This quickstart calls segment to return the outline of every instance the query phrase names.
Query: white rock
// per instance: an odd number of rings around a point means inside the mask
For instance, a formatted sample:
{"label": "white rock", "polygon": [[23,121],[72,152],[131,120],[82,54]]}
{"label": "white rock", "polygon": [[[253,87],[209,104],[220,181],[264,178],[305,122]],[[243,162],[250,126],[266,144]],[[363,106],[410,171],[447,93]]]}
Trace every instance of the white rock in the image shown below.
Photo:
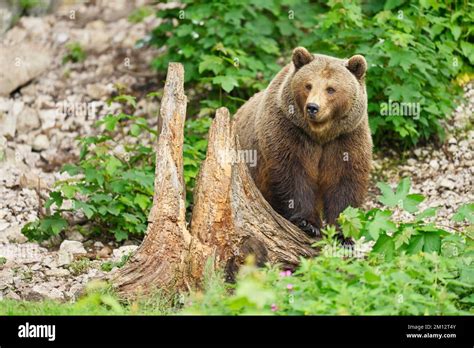
{"label": "white rock", "polygon": [[46,275],[52,277],[64,277],[69,275],[70,274],[69,270],[62,268],[52,268],[54,269],[46,270],[45,273]]}
{"label": "white rock", "polygon": [[18,301],[21,300],[21,297],[13,291],[9,291],[5,296],[5,298]]}
{"label": "white rock", "polygon": [[77,241],[69,240],[64,240],[61,244],[59,250],[73,255],[78,254],[84,254],[87,252],[86,251],[81,242]]}
{"label": "white rock", "polygon": [[0,43],[0,52],[3,52],[0,56],[0,81],[3,81],[0,85],[0,95],[8,96],[14,90],[40,75],[51,66],[52,57],[51,53],[45,46],[31,42],[22,42],[22,43],[9,46]]}
{"label": "white rock", "polygon": [[73,260],[73,255],[67,252],[63,251],[60,250],[58,253],[57,266],[59,267],[70,264]]}
{"label": "white rock", "polygon": [[34,172],[30,171],[28,172],[26,171],[20,176],[19,183],[22,188],[26,188],[33,189],[38,188],[39,185],[44,186],[44,183],[42,183],[39,177]]}
{"label": "white rock", "polygon": [[[0,136],[5,136],[9,138],[14,138],[16,133],[17,117],[21,111],[23,107],[23,102],[18,102],[2,99],[4,100],[0,100]],[[0,79],[1,82],[1,76]]]}
{"label": "white rock", "polygon": [[439,170],[440,166],[437,160],[434,159],[430,161],[429,164],[432,169],[436,171]]}
{"label": "white rock", "polygon": [[41,125],[42,129],[48,129],[54,127],[56,123],[57,113],[58,113],[56,109],[43,109],[39,110],[39,117],[41,121]]}
{"label": "white rock", "polygon": [[69,38],[68,34],[67,33],[61,32],[56,35],[56,41],[61,44],[66,42]]}
{"label": "white rock", "polygon": [[91,84],[87,85],[86,90],[87,93],[92,99],[99,100],[108,95],[109,93],[108,89],[102,84],[97,83],[95,84]]}
{"label": "white rock", "polygon": [[129,245],[127,246],[123,246],[119,248],[113,250],[113,253],[112,260],[117,262],[118,261],[122,260],[121,259],[124,255],[128,255],[134,252],[138,247],[139,246],[133,245]]}
{"label": "white rock", "polygon": [[1,231],[0,232],[0,242],[7,243],[16,243],[20,244],[25,243],[27,242],[27,238],[21,233],[21,229],[19,225],[15,224],[12,224],[11,226]]}
{"label": "white rock", "polygon": [[38,113],[35,109],[28,107],[24,107],[16,119],[16,127],[18,133],[27,133],[34,129],[38,129],[41,125]]}
{"label": "white rock", "polygon": [[9,268],[5,268],[7,269],[0,270],[0,290],[6,289],[9,285],[13,284],[13,280],[14,274],[13,270]]}
{"label": "white rock", "polygon": [[52,286],[52,285],[48,283],[43,283],[45,284],[40,284],[34,285],[29,294],[28,297],[32,299],[49,299],[59,301],[64,300],[64,294],[60,291]]}
{"label": "white rock", "polygon": [[455,183],[451,180],[447,178],[443,178],[440,182],[439,185],[442,187],[446,188],[450,190],[454,189],[455,185]]}
{"label": "white rock", "polygon": [[85,239],[83,235],[77,231],[71,230],[73,231],[67,231],[66,233],[66,237],[68,240],[81,242]]}
{"label": "white rock", "polygon": [[47,136],[43,134],[38,134],[40,135],[36,136],[33,142],[32,146],[33,150],[38,151],[40,151],[48,149],[50,144],[49,140]]}

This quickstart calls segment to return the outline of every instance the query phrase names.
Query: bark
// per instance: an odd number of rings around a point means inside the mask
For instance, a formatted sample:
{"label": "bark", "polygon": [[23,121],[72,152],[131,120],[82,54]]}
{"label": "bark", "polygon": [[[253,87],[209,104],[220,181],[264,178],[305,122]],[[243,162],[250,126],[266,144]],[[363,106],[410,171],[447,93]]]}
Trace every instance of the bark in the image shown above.
{"label": "bark", "polygon": [[161,108],[162,128],[157,149],[155,193],[146,236],[142,244],[126,266],[118,272],[113,281],[119,292],[126,295],[148,292],[155,288],[177,291],[200,285],[206,263],[210,261],[215,268],[224,270],[228,280],[234,279],[236,272],[248,255],[253,255],[258,266],[268,262],[292,268],[298,264],[300,257],[313,257],[318,252],[310,246],[313,241],[303,232],[274,211],[258,190],[245,163],[233,161],[238,139],[234,136],[231,118],[226,108],[219,109],[209,131],[208,150],[197,180],[194,196],[194,207],[190,225],[187,229],[185,218],[185,191],[183,177],[182,144],[186,105],[186,99],[183,89],[183,67],[173,62],[169,67]]}
{"label": "bark", "polygon": [[183,131],[186,114],[186,107],[187,99],[184,93],[184,70],[182,65],[177,63],[170,63],[161,104],[160,115],[162,122],[162,127],[157,146],[156,155],[155,191],[146,234],[142,244],[124,268],[120,269],[113,282],[120,292],[126,293],[135,292],[148,293],[153,287],[168,289],[182,286],[184,279],[184,267],[186,251],[188,249],[191,237],[186,227],[185,210],[185,190],[183,176],[183,159],[182,155],[183,137]]}

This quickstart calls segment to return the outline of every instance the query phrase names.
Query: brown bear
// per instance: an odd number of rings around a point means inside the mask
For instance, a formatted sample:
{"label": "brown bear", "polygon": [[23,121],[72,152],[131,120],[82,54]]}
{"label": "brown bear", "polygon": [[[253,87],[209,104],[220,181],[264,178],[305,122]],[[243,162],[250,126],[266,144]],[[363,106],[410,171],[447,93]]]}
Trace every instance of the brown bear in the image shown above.
{"label": "brown bear", "polygon": [[367,191],[372,154],[372,141],[368,122],[365,77],[367,65],[364,56],[356,55],[348,59],[340,59],[324,55],[309,53],[303,46],[293,50],[292,61],[280,71],[265,90],[256,94],[239,109],[235,116],[234,130],[238,137],[241,149],[256,151],[257,157],[256,166],[248,166],[253,179],[265,198],[277,212],[312,236],[319,236],[324,221],[335,226],[338,215],[348,206],[356,207],[362,204]]}

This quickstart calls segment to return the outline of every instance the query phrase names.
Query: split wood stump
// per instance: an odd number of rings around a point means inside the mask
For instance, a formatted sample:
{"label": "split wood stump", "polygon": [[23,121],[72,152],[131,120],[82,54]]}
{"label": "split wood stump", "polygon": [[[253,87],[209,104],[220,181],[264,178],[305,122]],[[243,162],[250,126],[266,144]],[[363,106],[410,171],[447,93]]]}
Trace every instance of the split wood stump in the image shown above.
{"label": "split wood stump", "polygon": [[206,262],[212,262],[213,267],[224,270],[228,280],[233,279],[238,268],[249,254],[253,254],[258,265],[262,265],[267,262],[292,268],[298,264],[300,257],[313,257],[317,251],[310,246],[314,241],[302,231],[275,212],[256,187],[245,163],[232,160],[238,148],[238,139],[234,134],[229,112],[226,108],[218,109],[209,132],[207,156],[201,167],[194,193],[194,204],[191,223],[187,224],[185,216],[185,188],[183,174],[183,132],[186,115],[187,98],[184,93],[184,69],[180,63],[169,63],[160,113],[161,132],[156,149],[156,167],[153,204],[149,217],[147,233],[142,243],[128,263],[113,276],[111,281],[121,295],[131,297],[158,289],[173,292],[199,287]]}

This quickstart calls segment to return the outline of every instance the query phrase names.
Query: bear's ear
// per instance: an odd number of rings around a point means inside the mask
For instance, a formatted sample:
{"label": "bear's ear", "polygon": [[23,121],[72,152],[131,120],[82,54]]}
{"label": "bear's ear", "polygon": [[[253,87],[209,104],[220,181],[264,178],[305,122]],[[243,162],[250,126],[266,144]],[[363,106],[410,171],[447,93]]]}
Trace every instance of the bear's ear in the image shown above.
{"label": "bear's ear", "polygon": [[312,61],[314,57],[306,48],[302,47],[298,47],[293,50],[292,57],[293,64],[295,65],[296,70],[300,69],[303,66],[307,64]]}
{"label": "bear's ear", "polygon": [[364,77],[367,69],[367,64],[365,58],[361,55],[353,55],[347,62],[346,66],[351,73],[353,73],[358,80],[359,80]]}

